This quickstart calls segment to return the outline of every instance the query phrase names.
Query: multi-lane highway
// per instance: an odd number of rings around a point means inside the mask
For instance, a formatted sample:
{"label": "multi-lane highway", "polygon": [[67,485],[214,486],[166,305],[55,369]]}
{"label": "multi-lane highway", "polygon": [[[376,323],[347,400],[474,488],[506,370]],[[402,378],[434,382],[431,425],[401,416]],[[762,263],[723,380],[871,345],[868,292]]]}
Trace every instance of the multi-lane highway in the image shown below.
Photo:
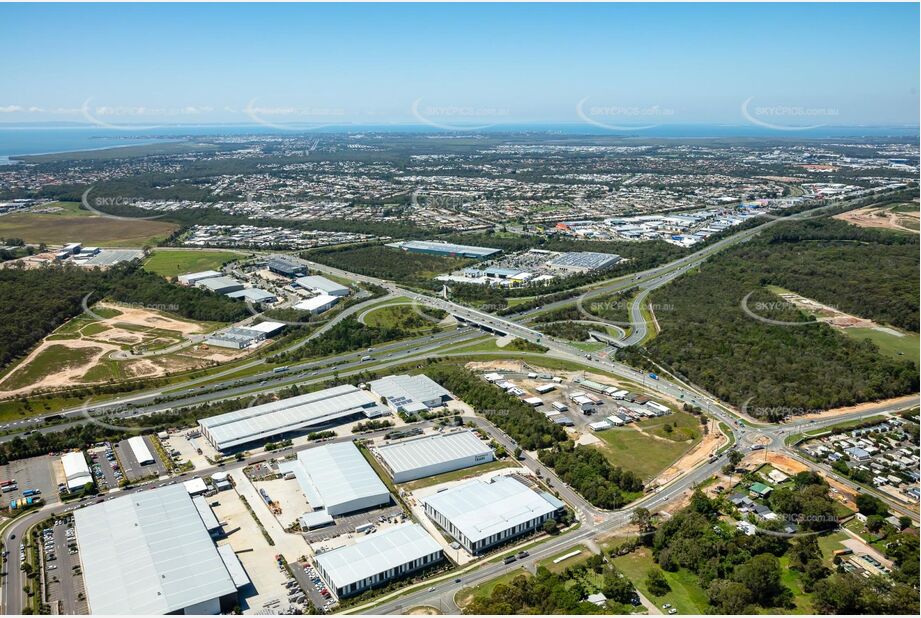
{"label": "multi-lane highway", "polygon": [[[730,428],[733,440],[742,447],[766,442],[769,449],[801,457],[784,444],[784,438],[796,432],[814,429],[842,421],[907,408],[910,403],[872,405],[855,414],[818,421],[798,420],[778,426],[742,420],[738,412],[695,386],[662,376],[654,378],[625,365],[588,354],[564,341],[543,334],[526,325],[536,312],[572,304],[577,299],[571,298],[506,318],[404,288],[388,281],[354,274],[320,264],[308,264],[314,270],[384,287],[391,297],[404,297],[422,305],[447,311],[464,323],[474,324],[492,333],[510,335],[547,346],[549,355],[624,378],[663,395],[698,406]],[[260,358],[180,385],[168,391],[152,390],[109,400],[93,409],[112,412],[111,418],[142,415],[174,407],[277,390],[291,384],[319,383],[334,374],[347,377],[369,369],[378,370],[437,355],[452,356],[449,346],[469,342],[483,334],[473,329],[461,329],[378,346],[370,363],[361,359],[371,353],[362,350],[292,365],[280,374],[268,368],[239,377],[241,373],[265,363]],[[532,567],[537,561],[626,525],[634,508],[643,507],[655,511],[716,472],[724,463],[718,456],[685,473],[621,511],[605,512],[588,503],[537,461],[533,454],[526,453],[522,463],[547,479],[576,510],[582,525],[577,529],[548,540],[533,551],[526,564]],[[642,301],[649,292],[669,282],[722,249],[747,240],[778,221],[770,221],[758,227],[744,230],[669,264],[586,288],[580,303],[604,294],[636,288],[640,290],[630,307],[632,330],[622,344],[639,343],[645,336],[646,323],[641,314]],[[449,578],[430,589],[417,591],[372,607],[372,613],[391,613],[413,605],[426,604],[454,611],[453,596],[457,590],[492,578],[510,568],[503,564],[486,563],[463,575],[459,584]],[[30,525],[54,512],[71,507],[57,505],[26,516],[5,530],[2,538],[11,552]],[[2,589],[5,613],[17,613],[21,608],[21,574],[14,565],[8,568]],[[88,422],[85,407],[63,411],[64,423],[44,427],[41,422],[7,428],[6,440],[26,430],[55,431],[65,426]],[[510,451],[514,449],[514,441],[482,418],[474,421]],[[337,321],[387,299],[377,299],[350,307]],[[821,467],[808,460],[804,462],[812,468]],[[334,321],[313,335],[321,335]],[[210,470],[198,470],[195,474],[208,474]],[[246,460],[231,467],[245,466]]]}

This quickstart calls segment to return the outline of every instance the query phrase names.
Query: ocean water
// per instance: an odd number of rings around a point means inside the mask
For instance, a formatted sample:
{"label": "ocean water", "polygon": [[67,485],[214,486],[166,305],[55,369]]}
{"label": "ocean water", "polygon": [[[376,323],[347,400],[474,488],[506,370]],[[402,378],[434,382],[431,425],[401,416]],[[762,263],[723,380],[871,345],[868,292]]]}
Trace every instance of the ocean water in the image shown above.
{"label": "ocean water", "polygon": [[[377,132],[408,133],[452,133],[445,130],[422,124],[344,125],[326,126],[313,129],[292,127],[291,131],[259,125],[189,125],[131,129],[127,127],[117,129],[80,125],[69,126],[0,125],[0,164],[10,162],[9,158],[18,155],[41,154],[80,151],[146,144],[191,137],[245,135],[307,135],[338,133]],[[682,125],[668,124],[632,131],[615,131],[583,123],[523,123],[519,124],[499,124],[467,131],[458,128],[458,133],[518,133],[527,132],[566,135],[616,136],[642,138],[719,138],[742,137],[796,139],[801,138],[873,137],[918,137],[919,127],[891,126],[878,126],[822,127],[806,130],[780,131],[752,125],[718,125],[712,124]]]}

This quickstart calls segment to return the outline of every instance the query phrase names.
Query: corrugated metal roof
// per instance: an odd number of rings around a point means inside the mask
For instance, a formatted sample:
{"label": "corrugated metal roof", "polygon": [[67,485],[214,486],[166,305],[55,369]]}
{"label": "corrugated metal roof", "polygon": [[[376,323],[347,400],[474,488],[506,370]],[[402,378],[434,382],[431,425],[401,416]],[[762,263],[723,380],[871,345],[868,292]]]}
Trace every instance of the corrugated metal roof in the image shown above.
{"label": "corrugated metal roof", "polygon": [[369,388],[376,394],[387,399],[391,404],[408,412],[427,409],[426,402],[451,398],[451,393],[425,375],[391,375],[369,382]]}
{"label": "corrugated metal roof", "polygon": [[381,407],[365,392],[351,385],[335,387],[199,420],[199,424],[207,433],[217,448],[223,449],[270,437],[278,434],[328,422],[365,411],[372,411]]}
{"label": "corrugated metal roof", "polygon": [[346,294],[350,291],[348,287],[321,276],[314,275],[297,278],[295,281],[298,285],[306,289],[319,290],[328,294],[339,295]]}
{"label": "corrugated metal roof", "polygon": [[86,591],[91,614],[165,614],[235,592],[236,587],[185,488],[180,484],[121,497],[74,511],[74,517]]}
{"label": "corrugated metal roof", "polygon": [[128,444],[132,451],[136,459],[139,464],[151,463],[156,461],[151,453],[143,436],[134,436],[128,439]]}
{"label": "corrugated metal roof", "polygon": [[479,257],[484,257],[498,253],[501,251],[500,249],[431,241],[420,241],[413,240],[394,244],[405,250],[410,250],[433,251],[448,254],[454,254],[467,255]]}
{"label": "corrugated metal roof", "polygon": [[332,513],[336,514],[336,507],[352,501],[367,498],[379,497],[382,504],[390,499],[389,492],[374,470],[352,441],[327,444],[299,452],[296,461],[284,462],[279,465],[279,472],[293,471],[312,508],[316,509],[324,507]]}
{"label": "corrugated metal roof", "polygon": [[471,541],[475,542],[536,518],[554,512],[557,508],[541,496],[520,482],[507,476],[496,476],[489,482],[477,479],[456,486],[428,497],[423,500],[447,519]]}
{"label": "corrugated metal roof", "polygon": [[376,452],[385,462],[394,474],[477,455],[492,455],[492,449],[471,431],[465,431],[421,437],[377,448]]}
{"label": "corrugated metal roof", "polygon": [[334,587],[341,588],[434,553],[441,551],[441,546],[418,524],[412,523],[394,527],[361,539],[353,545],[344,547],[317,555],[315,559],[332,581]]}
{"label": "corrugated metal roof", "polygon": [[75,489],[83,487],[85,484],[93,481],[86,459],[82,451],[66,453],[61,458],[68,489]]}
{"label": "corrugated metal roof", "polygon": [[551,259],[549,263],[555,266],[572,267],[590,269],[598,269],[607,267],[620,261],[620,256],[615,254],[610,254],[595,252],[567,252]]}
{"label": "corrugated metal roof", "polygon": [[245,570],[238,557],[230,545],[222,545],[217,548],[218,552],[226,567],[235,585],[238,589],[250,584],[250,579]]}
{"label": "corrugated metal roof", "polygon": [[219,528],[220,528],[220,524],[212,509],[204,496],[195,496],[192,500],[199,514],[206,529],[210,532]]}

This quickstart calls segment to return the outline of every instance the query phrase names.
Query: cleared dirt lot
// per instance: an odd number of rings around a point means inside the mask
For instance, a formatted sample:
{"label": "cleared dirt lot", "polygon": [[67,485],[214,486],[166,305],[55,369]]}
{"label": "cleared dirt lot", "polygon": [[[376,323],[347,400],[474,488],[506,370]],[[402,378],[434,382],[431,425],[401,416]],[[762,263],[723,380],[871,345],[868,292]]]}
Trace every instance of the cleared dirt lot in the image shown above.
{"label": "cleared dirt lot", "polygon": [[[268,544],[259,527],[234,490],[227,490],[208,498],[216,517],[223,525],[227,538],[218,541],[218,545],[229,544],[234,550],[244,567],[252,583],[252,588],[241,590],[241,606],[245,612],[250,614],[262,612],[273,602],[286,603],[287,596],[284,586],[287,576],[278,566],[275,556],[280,553],[279,548]],[[277,613],[281,608],[275,607],[271,613]]]}
{"label": "cleared dirt lot", "polygon": [[[119,304],[99,303],[92,307],[93,315],[81,314],[58,328],[35,347],[23,361],[0,381],[0,390],[6,397],[27,394],[37,389],[55,389],[104,382],[111,379],[160,376],[172,371],[179,371],[209,365],[211,361],[223,362],[239,357],[247,352],[209,348],[194,344],[216,325],[182,320],[158,311]],[[159,348],[168,354],[143,358],[132,355],[131,349],[143,349],[154,355]],[[168,351],[176,346],[187,346],[180,352]]]}
{"label": "cleared dirt lot", "polygon": [[910,212],[896,212],[892,206],[870,206],[835,215],[834,217],[860,227],[889,229],[919,234],[919,211]]}

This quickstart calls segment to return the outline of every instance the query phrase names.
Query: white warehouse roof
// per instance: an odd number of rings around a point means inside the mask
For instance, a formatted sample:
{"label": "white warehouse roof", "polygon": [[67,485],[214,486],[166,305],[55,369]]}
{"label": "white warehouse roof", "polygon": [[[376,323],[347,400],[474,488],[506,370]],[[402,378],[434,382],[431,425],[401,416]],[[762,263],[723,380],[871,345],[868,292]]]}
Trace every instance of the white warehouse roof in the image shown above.
{"label": "white warehouse roof", "polygon": [[128,443],[138,463],[143,465],[149,463],[154,463],[155,460],[150,451],[143,436],[134,436],[128,439]]}
{"label": "white warehouse roof", "polygon": [[473,543],[555,511],[556,507],[539,494],[517,480],[508,476],[497,476],[488,481],[474,479],[428,497],[423,500],[448,520]]}
{"label": "white warehouse roof", "polygon": [[333,306],[339,301],[339,297],[324,293],[320,293],[319,295],[303,300],[294,305],[293,308],[298,310],[313,311],[325,310]]}
{"label": "white warehouse roof", "polygon": [[351,385],[335,387],[199,420],[199,426],[214,446],[220,450],[312,426],[325,424],[356,414],[363,413],[369,417],[380,415],[385,409],[374,401],[367,393]]}
{"label": "white warehouse roof", "polygon": [[264,321],[257,324],[246,327],[247,329],[263,333],[267,335],[271,335],[281,330],[285,327],[285,323],[270,321]]}
{"label": "white warehouse roof", "polygon": [[307,449],[299,453],[296,460],[279,464],[279,473],[293,472],[312,509],[316,510],[324,508],[333,516],[351,512],[389,503],[391,494],[353,442],[340,442]]}
{"label": "white warehouse roof", "polygon": [[71,490],[79,489],[88,483],[93,481],[86,459],[82,451],[64,453],[61,459],[66,480],[67,488]]}
{"label": "white warehouse roof", "polygon": [[178,279],[181,283],[188,285],[209,278],[218,277],[222,275],[221,272],[213,270],[207,270],[194,273],[189,273],[179,276]]}
{"label": "white warehouse roof", "polygon": [[329,295],[338,296],[347,296],[350,292],[349,288],[324,277],[315,275],[297,278],[295,282],[302,288],[319,291]]}
{"label": "white warehouse roof", "polygon": [[432,554],[442,551],[442,547],[418,524],[413,523],[397,526],[362,538],[353,545],[340,548],[317,555],[315,559],[332,581],[335,587],[342,588]]}
{"label": "white warehouse roof", "polygon": [[446,400],[451,399],[451,393],[425,375],[391,375],[369,382],[369,389],[379,396],[386,398],[389,404],[400,410],[408,412],[416,412],[439,406]]}
{"label": "white warehouse roof", "polygon": [[393,475],[396,482],[402,482],[475,465],[493,460],[493,450],[470,430],[458,432],[432,435],[408,440],[376,448],[376,452]]}
{"label": "white warehouse roof", "polygon": [[89,609],[92,614],[168,614],[233,593],[237,589],[184,486],[174,485],[125,496],[73,511]]}

